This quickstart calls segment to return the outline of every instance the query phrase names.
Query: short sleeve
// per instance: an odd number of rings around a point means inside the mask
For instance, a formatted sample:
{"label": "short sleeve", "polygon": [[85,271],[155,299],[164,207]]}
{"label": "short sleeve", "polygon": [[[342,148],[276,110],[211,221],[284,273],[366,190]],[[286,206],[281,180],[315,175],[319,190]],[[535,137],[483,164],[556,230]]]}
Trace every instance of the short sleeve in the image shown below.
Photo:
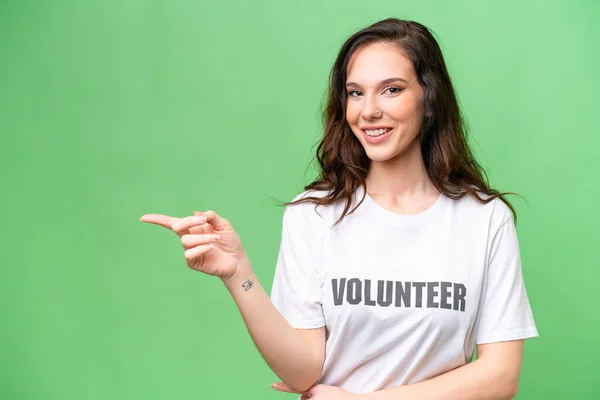
{"label": "short sleeve", "polygon": [[491,243],[486,271],[487,275],[480,318],[475,340],[476,344],[532,338],[538,336],[523,278],[518,240],[513,218],[510,216],[499,228],[493,238]]}
{"label": "short sleeve", "polygon": [[302,329],[317,328],[326,325],[322,309],[322,288],[319,270],[319,248],[323,233],[321,228],[322,220],[315,210],[313,203],[302,203],[286,207],[283,218],[281,240],[270,298],[274,305],[290,324],[293,328]]}

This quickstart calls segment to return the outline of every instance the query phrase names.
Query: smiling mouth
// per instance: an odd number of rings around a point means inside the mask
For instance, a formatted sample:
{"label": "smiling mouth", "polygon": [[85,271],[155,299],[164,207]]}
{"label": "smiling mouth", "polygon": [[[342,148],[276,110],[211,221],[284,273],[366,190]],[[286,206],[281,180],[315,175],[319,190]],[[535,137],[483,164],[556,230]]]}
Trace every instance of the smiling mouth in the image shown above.
{"label": "smiling mouth", "polygon": [[380,128],[382,129],[370,130],[363,130],[367,135],[371,137],[375,137],[380,136],[392,130],[392,128]]}

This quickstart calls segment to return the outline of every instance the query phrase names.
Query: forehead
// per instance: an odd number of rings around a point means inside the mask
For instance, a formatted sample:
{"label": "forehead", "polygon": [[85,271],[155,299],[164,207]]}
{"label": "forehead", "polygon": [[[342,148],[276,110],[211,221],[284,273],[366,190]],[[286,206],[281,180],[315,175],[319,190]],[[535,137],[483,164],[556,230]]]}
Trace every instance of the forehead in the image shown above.
{"label": "forehead", "polygon": [[415,78],[415,73],[411,62],[398,47],[392,44],[379,42],[370,44],[360,48],[353,53],[349,61],[347,69],[347,81],[351,81],[367,85],[374,84],[384,79],[392,77],[401,77],[410,82]]}

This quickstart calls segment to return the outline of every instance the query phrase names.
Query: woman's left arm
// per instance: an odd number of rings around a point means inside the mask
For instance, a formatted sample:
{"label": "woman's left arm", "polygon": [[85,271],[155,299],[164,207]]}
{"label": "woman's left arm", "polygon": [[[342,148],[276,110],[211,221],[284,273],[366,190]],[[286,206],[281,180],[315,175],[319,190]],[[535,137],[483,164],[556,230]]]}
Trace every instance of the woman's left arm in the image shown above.
{"label": "woman's left arm", "polygon": [[296,392],[280,381],[272,386],[278,391],[302,394],[315,400],[454,400],[498,400],[513,399],[517,393],[519,382],[522,359],[524,340],[513,340],[476,345],[477,360],[427,380],[413,384],[400,386],[365,394],[355,394],[336,387],[320,384],[315,385],[306,392]]}
{"label": "woman's left arm", "polygon": [[496,400],[513,399],[517,393],[519,382],[522,360],[524,340],[514,340],[476,345],[477,355],[476,360],[460,367],[422,382],[374,392],[364,395],[365,400],[439,399],[468,400]]}

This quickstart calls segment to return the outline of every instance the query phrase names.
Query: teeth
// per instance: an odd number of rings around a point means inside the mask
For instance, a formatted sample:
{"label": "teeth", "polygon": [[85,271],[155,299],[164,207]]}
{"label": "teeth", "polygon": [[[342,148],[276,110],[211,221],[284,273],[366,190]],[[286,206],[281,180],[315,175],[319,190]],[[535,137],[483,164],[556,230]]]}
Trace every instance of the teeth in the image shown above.
{"label": "teeth", "polygon": [[392,129],[390,128],[380,128],[382,129],[372,130],[364,130],[367,135],[372,136],[378,136],[382,134],[386,133]]}

